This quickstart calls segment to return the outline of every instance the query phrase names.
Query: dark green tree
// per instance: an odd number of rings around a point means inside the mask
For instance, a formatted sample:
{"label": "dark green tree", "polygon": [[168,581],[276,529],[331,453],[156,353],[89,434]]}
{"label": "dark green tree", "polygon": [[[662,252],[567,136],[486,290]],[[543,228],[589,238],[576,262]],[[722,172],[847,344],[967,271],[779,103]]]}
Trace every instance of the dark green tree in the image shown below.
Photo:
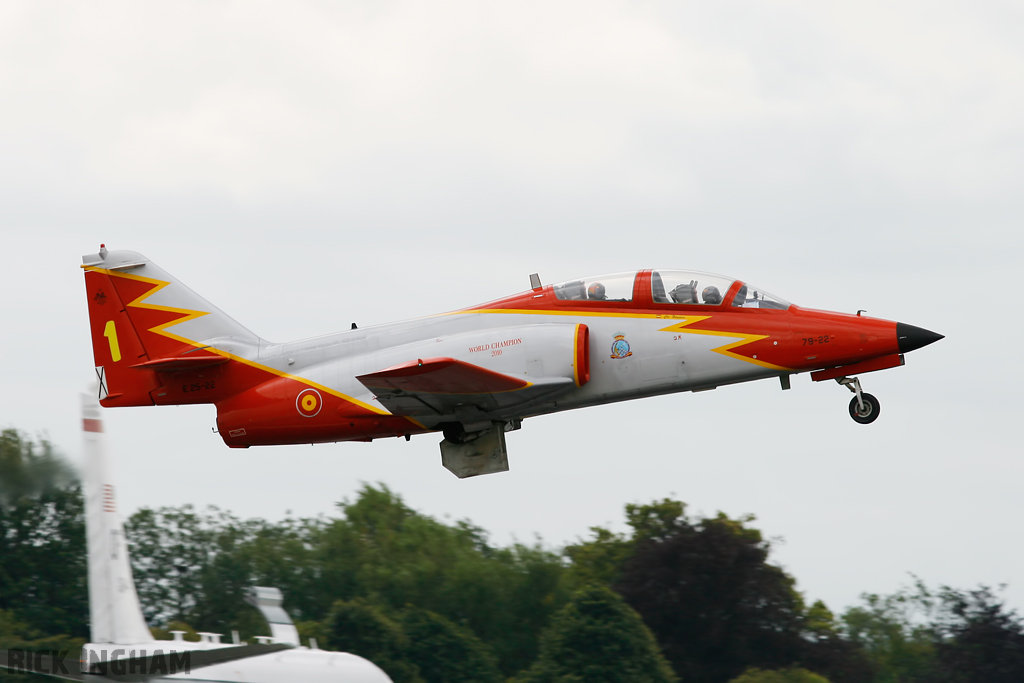
{"label": "dark green tree", "polygon": [[0,610],[12,612],[18,622],[24,622],[30,630],[46,635],[76,637],[88,637],[88,611],[83,497],[70,469],[46,440],[35,443],[15,430],[0,431]]}
{"label": "dark green tree", "polygon": [[612,586],[619,578],[627,560],[634,554],[637,544],[646,539],[667,537],[685,523],[685,504],[667,498],[647,505],[627,504],[625,508],[626,520],[632,531],[630,536],[616,534],[602,527],[590,527],[595,538],[565,548],[564,553],[571,560],[570,581],[579,586],[594,582]]}
{"label": "dark green tree", "polygon": [[8,504],[22,497],[37,497],[65,488],[77,482],[77,476],[45,438],[36,443],[14,429],[5,429],[0,432],[0,505]]}
{"label": "dark green tree", "polygon": [[723,683],[750,667],[781,668],[799,662],[805,651],[802,598],[794,589],[794,580],[778,567],[767,562],[770,546],[757,530],[747,526],[753,517],[734,520],[723,515],[691,521],[681,515],[673,519],[658,518],[650,533],[636,541],[635,550],[625,564],[615,588],[641,616],[654,633],[678,675],[688,683]]}
{"label": "dark green tree", "polygon": [[841,683],[860,683],[871,678],[872,666],[862,649],[846,640],[841,626],[821,602],[807,609],[791,578],[767,561],[770,546],[756,529],[748,528],[753,516],[734,521],[723,515],[704,519],[688,518],[682,502],[665,499],[645,505],[626,505],[626,520],[632,532],[620,535],[599,527],[592,527],[593,538],[565,548],[570,561],[569,581],[576,585],[595,580],[617,588],[638,609],[685,680],[722,682],[751,666],[779,668],[803,663]]}
{"label": "dark green tree", "polygon": [[668,663],[662,655],[654,638],[636,612],[626,605],[622,598],[608,588],[592,583],[578,590],[567,605],[555,615],[550,626],[542,635],[540,655],[531,667],[517,679],[517,683],[568,683],[598,681],[605,683],[668,683],[677,680]]}
{"label": "dark green tree", "polygon": [[255,585],[278,587],[283,592],[287,610],[297,622],[311,622],[324,619],[334,600],[343,596],[327,595],[323,581],[323,566],[321,548],[324,542],[324,529],[329,522],[323,518],[298,519],[288,518],[277,523],[262,522],[253,528],[253,535],[246,548],[246,554],[251,564]]}
{"label": "dark green tree", "polygon": [[363,597],[395,613],[410,605],[431,611],[469,630],[492,648],[505,675],[513,674],[537,655],[537,638],[553,612],[565,603],[567,591],[562,580],[565,570],[561,557],[538,546],[514,545],[506,549],[490,546],[484,531],[464,521],[449,526],[409,509],[400,498],[385,487],[365,486],[356,500],[340,505],[345,517],[331,521],[319,535],[315,554],[320,567],[319,591],[333,600]]}
{"label": "dark green tree", "polygon": [[407,608],[400,614],[400,625],[408,641],[407,658],[418,667],[423,680],[427,683],[500,683],[504,680],[498,668],[496,659],[488,647],[468,630],[461,628],[436,613],[416,608]]}
{"label": "dark green tree", "polygon": [[[47,654],[68,653],[64,660],[75,663],[80,648],[86,641],[85,637],[71,638],[61,635],[48,635],[31,628],[28,624],[18,621],[12,613],[0,610],[0,650],[18,649]],[[0,683],[25,683],[48,680],[48,678],[40,675],[11,673],[4,669],[0,669]]]}
{"label": "dark green tree", "polygon": [[190,504],[179,508],[139,509],[125,522],[125,531],[132,563],[133,574],[146,619],[151,623],[165,623],[171,620],[190,622],[197,604],[202,600],[198,578],[203,572],[215,551],[216,520],[213,516],[197,513]]}
{"label": "dark green tree", "polygon": [[862,648],[871,659],[875,670],[874,683],[999,683],[1024,680],[1024,621],[987,586],[967,591],[944,587],[932,592],[919,580],[889,596],[862,594],[863,605],[849,609],[842,617],[849,642]]}
{"label": "dark green tree", "polygon": [[410,661],[409,653],[410,643],[402,629],[377,606],[360,599],[349,601],[339,601],[335,603],[326,621],[327,644],[332,648],[361,656],[371,661],[387,673],[395,683],[424,683],[417,666]]}
{"label": "dark green tree", "polygon": [[829,683],[828,679],[805,669],[797,668],[773,670],[750,669],[728,683]]}
{"label": "dark green tree", "polygon": [[982,586],[975,590],[963,591],[945,588],[939,593],[943,614],[936,627],[937,635],[936,655],[945,680],[949,683],[1018,683],[1024,680],[1024,625],[1014,610],[1007,610],[1005,605],[988,587]]}
{"label": "dark green tree", "polygon": [[924,683],[940,680],[942,674],[937,667],[935,647],[936,636],[933,622],[936,609],[935,601],[923,584],[918,580],[913,587],[906,587],[891,595],[863,594],[861,598],[863,604],[847,609],[842,618],[842,628],[849,643],[860,649],[870,662],[873,673],[871,680],[875,683]]}
{"label": "dark green tree", "polygon": [[246,590],[255,583],[252,548],[257,532],[268,524],[260,520],[243,521],[212,506],[199,513],[188,505],[179,508],[140,509],[126,523],[126,533],[132,558],[133,572],[145,616],[151,624],[162,625],[172,621],[183,622],[199,630],[226,633],[237,629],[243,638],[269,634],[269,628],[260,614],[245,602]]}
{"label": "dark green tree", "polygon": [[309,635],[319,631],[309,623],[323,621],[334,601],[361,598],[393,614],[409,606],[428,610],[473,633],[493,650],[506,677],[537,656],[537,638],[553,612],[565,602],[564,565],[559,555],[536,546],[491,547],[483,531],[465,521],[447,525],[412,510],[385,487],[365,486],[356,499],[340,505],[342,515],[333,519],[290,519],[274,524],[257,520],[240,520],[215,508],[200,512],[189,507],[142,510],[133,515],[127,528],[136,579],[147,618],[159,625],[177,619],[197,628],[225,633],[235,628],[245,636],[261,633],[251,619],[254,613],[241,600],[246,587],[264,584],[282,589],[286,608]]}
{"label": "dark green tree", "polygon": [[804,617],[804,637],[806,641],[805,653],[801,663],[808,669],[819,672],[835,683],[862,683],[875,680],[878,671],[863,647],[847,638],[842,624],[822,601],[816,601],[806,611]]}

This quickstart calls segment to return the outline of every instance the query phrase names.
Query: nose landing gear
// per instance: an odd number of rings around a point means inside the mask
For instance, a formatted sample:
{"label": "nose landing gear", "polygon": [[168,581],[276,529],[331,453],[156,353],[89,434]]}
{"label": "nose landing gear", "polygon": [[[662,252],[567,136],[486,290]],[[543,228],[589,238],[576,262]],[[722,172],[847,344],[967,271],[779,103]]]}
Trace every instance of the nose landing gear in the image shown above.
{"label": "nose landing gear", "polygon": [[873,395],[863,392],[858,377],[841,377],[836,379],[837,383],[847,387],[855,395],[848,406],[851,418],[860,424],[868,424],[876,420],[880,412],[880,403]]}

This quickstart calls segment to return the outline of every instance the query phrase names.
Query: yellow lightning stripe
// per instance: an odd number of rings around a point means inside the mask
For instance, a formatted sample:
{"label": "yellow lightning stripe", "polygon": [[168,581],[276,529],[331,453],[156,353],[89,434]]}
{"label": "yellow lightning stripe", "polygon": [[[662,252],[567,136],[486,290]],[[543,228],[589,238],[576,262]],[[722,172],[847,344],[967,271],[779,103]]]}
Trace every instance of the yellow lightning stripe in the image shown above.
{"label": "yellow lightning stripe", "polygon": [[[183,343],[199,347],[205,346],[195,342],[166,331],[165,328],[192,320],[208,314],[207,312],[143,303],[143,301],[169,285],[169,282],[144,277],[128,273],[123,273],[93,266],[81,266],[86,270],[102,273],[107,275],[145,283],[155,286],[126,305],[126,307],[136,307],[182,315],[182,317],[163,323],[147,330]],[[209,348],[214,351],[220,352],[211,347]]]}
{"label": "yellow lightning stripe", "polygon": [[687,327],[693,324],[710,318],[713,316],[690,316],[680,322],[658,330],[665,332],[741,338],[737,341],[713,349],[711,350],[726,356],[774,370],[787,370],[791,369],[776,365],[734,353],[731,350],[771,336],[738,332],[691,329]]}
{"label": "yellow lightning stripe", "polygon": [[302,377],[290,374],[213,347],[168,332],[166,328],[209,314],[205,312],[145,303],[145,300],[171,283],[128,273],[123,273],[93,266],[82,266],[83,269],[108,275],[151,284],[155,287],[126,305],[129,307],[136,307],[178,314],[183,317],[152,327],[149,331],[175,340],[181,343],[208,350],[222,356],[281,377],[294,380],[381,415],[391,415],[391,413]]}
{"label": "yellow lightning stripe", "polygon": [[746,333],[688,329],[683,328],[713,316],[691,316],[679,314],[644,313],[621,313],[569,310],[517,309],[469,309],[460,311],[455,311],[441,315],[476,314],[501,314],[544,315],[582,317],[599,317],[649,319],[672,319],[681,321],[658,331],[731,337],[742,337],[738,341],[727,344],[712,350],[723,355],[770,369],[787,371],[791,369],[730,352],[733,349],[770,336]]}
{"label": "yellow lightning stripe", "polygon": [[629,313],[625,312],[621,313],[569,310],[519,309],[468,309],[439,314],[440,315],[500,314],[538,315],[544,315],[578,317],[604,317],[650,319],[684,319],[688,316],[673,314]]}

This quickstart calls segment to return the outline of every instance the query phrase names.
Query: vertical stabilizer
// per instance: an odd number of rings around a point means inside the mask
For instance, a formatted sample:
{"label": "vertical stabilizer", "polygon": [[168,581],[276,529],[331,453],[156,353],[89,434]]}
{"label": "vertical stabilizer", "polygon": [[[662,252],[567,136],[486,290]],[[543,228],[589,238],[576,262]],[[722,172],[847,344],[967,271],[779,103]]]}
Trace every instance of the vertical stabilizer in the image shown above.
{"label": "vertical stabilizer", "polygon": [[91,639],[93,643],[131,644],[147,642],[153,639],[143,617],[131,570],[122,522],[117,511],[111,464],[107,455],[106,440],[100,415],[100,407],[95,396],[83,396],[83,431],[85,455],[85,506],[87,534]]}
{"label": "vertical stabilizer", "polygon": [[266,619],[271,629],[273,642],[290,644],[296,646],[300,645],[298,632],[291,619],[282,607],[283,599],[282,591],[273,587],[251,587],[246,597],[247,602],[258,608]]}
{"label": "vertical stabilizer", "polygon": [[187,375],[188,370],[227,361],[231,354],[255,358],[260,342],[259,338],[141,254],[129,251],[107,251],[104,246],[97,254],[84,255],[83,262],[95,370],[100,382],[98,397],[106,407],[214,402],[214,393],[176,397],[166,388],[198,380]]}

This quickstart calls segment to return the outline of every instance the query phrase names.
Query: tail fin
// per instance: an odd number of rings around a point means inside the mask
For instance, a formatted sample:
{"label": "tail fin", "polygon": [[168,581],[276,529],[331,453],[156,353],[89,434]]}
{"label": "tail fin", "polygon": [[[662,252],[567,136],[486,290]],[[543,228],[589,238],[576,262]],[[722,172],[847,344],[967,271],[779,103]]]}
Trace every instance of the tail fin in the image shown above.
{"label": "tail fin", "polygon": [[99,253],[83,257],[95,368],[100,381],[99,397],[104,406],[155,405],[156,394],[164,382],[158,373],[188,371],[225,362],[230,353],[254,358],[260,342],[259,338],[140,254],[128,251],[108,251],[102,245]]}
{"label": "tail fin", "polygon": [[114,492],[99,407],[93,397],[83,395],[83,428],[85,455],[85,507],[87,531],[89,598],[92,642],[124,644],[141,643],[153,640],[142,613],[132,574],[122,522],[117,512]]}
{"label": "tail fin", "polygon": [[257,608],[263,614],[271,629],[273,643],[286,643],[296,646],[300,645],[299,635],[290,617],[282,607],[283,595],[279,588],[273,587],[249,587],[245,600]]}

